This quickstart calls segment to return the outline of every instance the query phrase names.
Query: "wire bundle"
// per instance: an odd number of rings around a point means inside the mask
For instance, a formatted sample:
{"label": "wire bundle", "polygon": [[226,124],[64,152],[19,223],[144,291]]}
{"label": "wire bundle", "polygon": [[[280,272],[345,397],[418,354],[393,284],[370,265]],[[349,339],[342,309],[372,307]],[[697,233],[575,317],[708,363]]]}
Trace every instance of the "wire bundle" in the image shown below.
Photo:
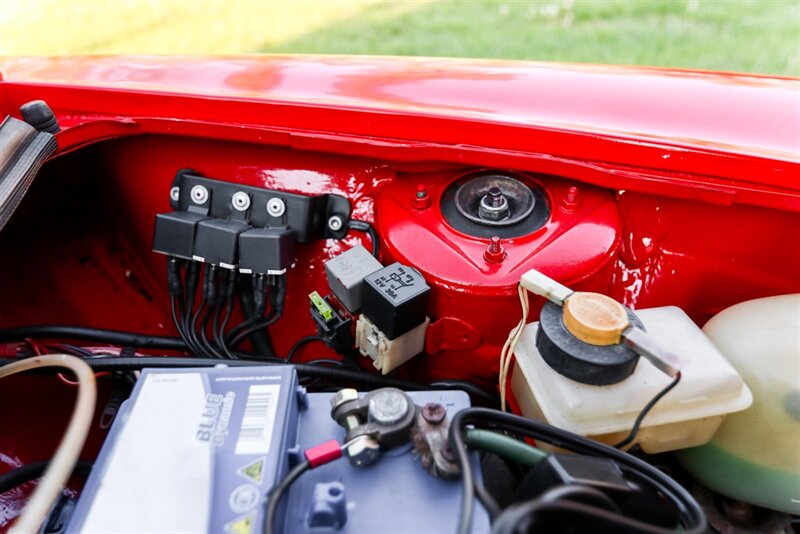
{"label": "wire bundle", "polygon": [[529,300],[527,291],[522,285],[518,285],[518,293],[522,311],[520,322],[510,331],[507,339],[501,351],[500,360],[499,378],[500,402],[502,411],[506,411],[506,396],[508,375],[516,346],[523,332],[527,320],[529,309]]}
{"label": "wire bundle", "polygon": [[[196,356],[221,359],[237,359],[236,349],[246,338],[261,330],[268,337],[266,329],[282,317],[286,296],[286,275],[274,276],[252,275],[251,280],[253,315],[226,333],[227,327],[233,312],[238,283],[238,273],[207,264],[201,275],[201,265],[194,261],[186,263],[172,256],[168,261],[168,283],[173,321],[186,347]],[[262,351],[267,357],[274,358],[271,342],[267,341]],[[199,289],[200,299],[196,303]]]}

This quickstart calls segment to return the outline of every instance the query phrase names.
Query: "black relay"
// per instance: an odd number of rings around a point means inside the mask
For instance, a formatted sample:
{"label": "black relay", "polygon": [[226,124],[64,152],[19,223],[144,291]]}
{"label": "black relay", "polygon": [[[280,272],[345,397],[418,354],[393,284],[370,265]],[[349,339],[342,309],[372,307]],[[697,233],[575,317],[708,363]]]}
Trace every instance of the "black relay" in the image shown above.
{"label": "black relay", "polygon": [[421,274],[414,269],[396,262],[365,277],[362,298],[362,313],[390,340],[397,338],[425,321],[430,289]]}
{"label": "black relay", "polygon": [[157,214],[155,225],[153,245],[154,251],[186,259],[192,259],[194,250],[194,241],[198,223],[209,218],[205,215],[191,212],[173,211],[174,212]]}
{"label": "black relay", "polygon": [[207,219],[198,223],[196,233],[194,247],[194,256],[201,258],[206,262],[211,264],[232,267],[238,263],[238,236],[252,227],[245,222],[240,220],[218,219]]}
{"label": "black relay", "polygon": [[239,255],[239,265],[240,271],[245,273],[278,274],[286,271],[294,257],[294,244],[297,234],[292,230],[284,228],[253,228],[238,235]]}

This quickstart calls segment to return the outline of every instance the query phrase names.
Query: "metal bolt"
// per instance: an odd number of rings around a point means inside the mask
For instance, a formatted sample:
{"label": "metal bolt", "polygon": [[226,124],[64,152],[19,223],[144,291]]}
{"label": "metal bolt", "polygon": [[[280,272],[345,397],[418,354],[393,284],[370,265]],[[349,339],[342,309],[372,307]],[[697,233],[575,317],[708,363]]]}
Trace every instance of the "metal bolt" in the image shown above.
{"label": "metal bolt", "polygon": [[479,205],[479,211],[478,215],[481,219],[489,221],[499,221],[510,217],[510,207],[507,199],[500,188],[493,185],[481,199]]}
{"label": "metal bolt", "polygon": [[170,190],[170,197],[171,201],[176,202],[178,202],[180,197],[180,188],[177,186],[173,186]]}
{"label": "metal bolt", "polygon": [[375,422],[380,424],[389,425],[396,423],[408,414],[409,403],[404,393],[398,390],[387,389],[376,394],[369,400],[368,418],[371,422]]}
{"label": "metal bolt", "polygon": [[190,195],[193,202],[199,205],[205,204],[209,198],[209,193],[208,189],[204,186],[200,185],[196,185],[191,188]]}
{"label": "metal bolt", "polygon": [[267,208],[268,214],[274,217],[278,217],[282,216],[285,212],[286,208],[284,201],[282,199],[275,197],[268,199]]}
{"label": "metal bolt", "polygon": [[339,231],[343,225],[343,221],[341,217],[337,215],[332,215],[328,220],[328,226],[330,230],[335,231]]}
{"label": "metal bolt", "polygon": [[747,503],[723,497],[722,500],[722,508],[726,516],[734,521],[741,523],[746,523],[753,519],[754,512],[752,505]]}
{"label": "metal bolt", "polygon": [[421,413],[424,420],[433,425],[441,424],[444,420],[447,414],[446,409],[441,403],[427,403],[422,409]]}
{"label": "metal bolt", "polygon": [[493,236],[484,253],[484,257],[487,262],[494,263],[499,263],[503,261],[506,255],[505,251],[498,236]]}
{"label": "metal bolt", "polygon": [[380,453],[380,444],[373,438],[366,435],[362,435],[348,446],[345,452],[352,464],[360,467],[370,465],[379,459]]}
{"label": "metal bolt", "polygon": [[239,211],[245,211],[249,208],[251,203],[250,196],[246,193],[242,191],[238,191],[233,194],[231,201],[233,208]]}
{"label": "metal bolt", "polygon": [[571,211],[577,206],[578,202],[578,187],[573,186],[569,188],[567,193],[562,200],[561,206],[563,210],[567,211]]}
{"label": "metal bolt", "polygon": [[419,210],[428,208],[431,204],[431,199],[424,184],[418,184],[414,199],[412,204],[414,208]]}
{"label": "metal bolt", "polygon": [[497,208],[501,207],[504,203],[505,199],[501,191],[498,187],[491,187],[488,192],[490,198],[491,206]]}
{"label": "metal bolt", "polygon": [[358,392],[354,389],[350,388],[346,388],[341,390],[334,394],[330,401],[332,411],[334,410],[344,403],[347,402],[358,399]]}
{"label": "metal bolt", "polygon": [[[363,466],[372,464],[378,459],[380,452],[380,444],[373,438],[367,435],[363,435],[358,437],[346,448],[345,452],[352,464],[358,466]],[[351,388],[347,388],[339,391],[330,399],[332,414],[341,405],[359,398],[357,391]],[[362,424],[356,415],[347,415],[341,423],[349,432]]]}

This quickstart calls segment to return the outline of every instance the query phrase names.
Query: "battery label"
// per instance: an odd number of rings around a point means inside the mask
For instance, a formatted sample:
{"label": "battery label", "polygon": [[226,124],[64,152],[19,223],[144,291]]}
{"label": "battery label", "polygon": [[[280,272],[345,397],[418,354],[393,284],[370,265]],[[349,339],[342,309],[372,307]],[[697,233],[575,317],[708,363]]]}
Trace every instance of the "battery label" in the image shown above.
{"label": "battery label", "polygon": [[238,439],[235,448],[235,454],[239,455],[252,454],[265,454],[269,452],[275,419],[278,397],[280,390],[280,385],[251,385],[249,389]]}

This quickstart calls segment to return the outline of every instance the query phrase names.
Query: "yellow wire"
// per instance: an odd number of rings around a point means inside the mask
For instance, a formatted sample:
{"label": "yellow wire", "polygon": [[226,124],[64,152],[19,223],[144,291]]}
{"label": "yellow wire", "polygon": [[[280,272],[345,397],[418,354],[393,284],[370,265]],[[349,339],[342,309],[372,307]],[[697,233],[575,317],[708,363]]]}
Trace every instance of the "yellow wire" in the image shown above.
{"label": "yellow wire", "polygon": [[518,294],[520,299],[521,311],[521,317],[520,321],[509,333],[509,335],[501,351],[500,358],[499,383],[500,393],[501,409],[506,412],[506,390],[509,370],[517,344],[525,327],[529,309],[529,302],[527,290],[518,284]]}

